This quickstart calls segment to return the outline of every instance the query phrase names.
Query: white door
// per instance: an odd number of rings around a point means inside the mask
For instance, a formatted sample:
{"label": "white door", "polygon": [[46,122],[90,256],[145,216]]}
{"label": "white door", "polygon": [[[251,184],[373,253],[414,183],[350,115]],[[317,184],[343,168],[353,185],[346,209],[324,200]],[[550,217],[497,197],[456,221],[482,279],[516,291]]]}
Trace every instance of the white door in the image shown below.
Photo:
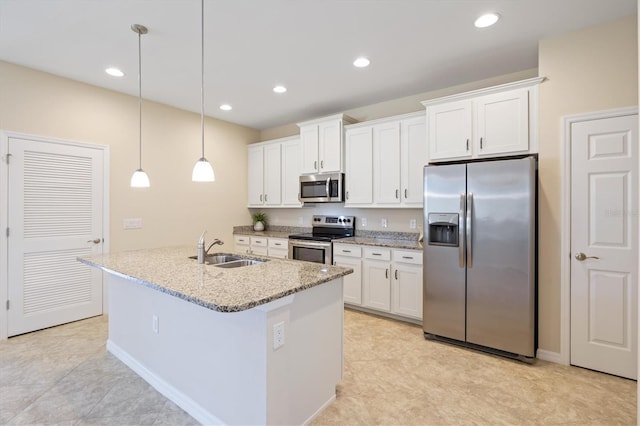
{"label": "white door", "polygon": [[427,107],[428,126],[429,160],[431,161],[447,159],[456,159],[471,158],[472,154],[472,102],[468,100],[465,100]]}
{"label": "white door", "polygon": [[393,296],[392,300],[393,308],[393,312],[401,315],[418,319],[422,319],[422,304],[423,270],[421,265],[417,265],[396,263],[393,274],[392,291]]}
{"label": "white door", "polygon": [[264,203],[264,165],[263,156],[264,148],[261,144],[260,146],[248,146],[248,206],[262,206]]}
{"label": "white door", "polygon": [[401,195],[404,205],[413,205],[422,209],[423,203],[423,168],[427,162],[427,148],[425,118],[424,116],[401,121],[401,187],[402,191]]}
{"label": "white door", "polygon": [[368,260],[363,261],[363,297],[362,301],[363,305],[369,307],[383,311],[389,312],[391,308],[390,264],[387,262]]}
{"label": "white door", "polygon": [[79,256],[102,253],[103,242],[104,164],[102,149],[10,137],[8,141],[9,162],[8,225],[9,229],[8,248],[8,336],[15,335],[102,314],[102,275],[100,271],[82,264],[75,259]]}
{"label": "white door", "polygon": [[637,377],[637,305],[638,219],[638,124],[637,115],[576,122],[571,125],[571,182],[571,364],[634,379]]}
{"label": "white door", "polygon": [[343,291],[344,303],[356,305],[362,305],[362,262],[360,258],[346,257],[334,257],[334,265],[337,266],[352,268],[354,273],[348,275],[343,278]]}
{"label": "white door", "polygon": [[299,139],[282,143],[282,204],[288,206],[301,206],[298,196],[299,192],[299,179],[301,172],[301,144]]}
{"label": "white door", "polygon": [[528,89],[520,89],[488,95],[478,98],[475,102],[477,132],[475,132],[474,148],[478,147],[476,151],[479,156],[495,156],[519,151],[526,152],[529,148],[529,126]]}
{"label": "white door", "polygon": [[277,205],[281,205],[281,143],[272,143],[264,146],[264,205]]}
{"label": "white door", "polygon": [[400,203],[400,122],[392,122],[374,126],[373,131],[373,175],[374,203],[379,204],[389,204],[394,205]]}
{"label": "white door", "polygon": [[331,120],[318,125],[318,134],[319,139],[318,143],[319,151],[319,173],[336,172],[342,172],[342,120]]}
{"label": "white door", "polygon": [[345,206],[364,204],[371,204],[373,201],[373,188],[372,184],[373,172],[373,157],[372,134],[372,128],[368,126],[366,127],[346,130],[346,144],[345,148],[346,154],[346,189]]}
{"label": "white door", "polygon": [[317,173],[318,171],[318,152],[319,148],[318,129],[318,125],[308,125],[310,126],[301,127],[300,129],[302,160],[301,172],[306,174]]}

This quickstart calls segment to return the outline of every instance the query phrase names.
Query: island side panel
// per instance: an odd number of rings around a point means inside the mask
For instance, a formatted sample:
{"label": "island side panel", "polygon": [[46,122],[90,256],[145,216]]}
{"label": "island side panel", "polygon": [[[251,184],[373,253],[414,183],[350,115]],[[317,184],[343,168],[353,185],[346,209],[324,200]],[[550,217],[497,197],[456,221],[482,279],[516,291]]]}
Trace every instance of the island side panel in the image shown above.
{"label": "island side panel", "polygon": [[342,278],[334,280],[295,294],[295,298],[292,304],[270,312],[267,328],[273,330],[273,326],[281,322],[285,324],[285,344],[277,349],[273,349],[273,332],[269,333],[269,344],[267,352],[268,412],[267,423],[276,425],[281,424],[306,424],[335,399],[336,385],[341,381],[343,373],[343,324],[344,318]]}
{"label": "island side panel", "polygon": [[[203,424],[266,424],[266,394],[267,390],[266,375],[267,318],[264,312],[250,310],[234,313],[222,313],[213,311],[114,275],[109,275],[110,289],[109,338],[108,349],[162,393]],[[158,333],[154,331],[153,316],[157,317]]]}

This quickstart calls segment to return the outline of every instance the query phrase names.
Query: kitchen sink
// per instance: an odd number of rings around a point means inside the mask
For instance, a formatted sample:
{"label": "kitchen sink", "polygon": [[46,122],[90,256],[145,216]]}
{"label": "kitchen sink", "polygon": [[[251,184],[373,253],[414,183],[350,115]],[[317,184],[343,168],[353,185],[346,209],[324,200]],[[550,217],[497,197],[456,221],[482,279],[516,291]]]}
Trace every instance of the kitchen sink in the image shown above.
{"label": "kitchen sink", "polygon": [[244,266],[255,265],[265,263],[265,261],[250,259],[242,259],[240,260],[232,261],[224,263],[215,264],[214,266],[222,268],[235,268]]}
{"label": "kitchen sink", "polygon": [[[239,267],[252,265],[261,264],[265,262],[264,260],[248,259],[233,255],[220,253],[216,253],[205,256],[205,264],[211,265],[223,268],[235,268]],[[197,259],[197,256],[190,256],[189,259]]]}

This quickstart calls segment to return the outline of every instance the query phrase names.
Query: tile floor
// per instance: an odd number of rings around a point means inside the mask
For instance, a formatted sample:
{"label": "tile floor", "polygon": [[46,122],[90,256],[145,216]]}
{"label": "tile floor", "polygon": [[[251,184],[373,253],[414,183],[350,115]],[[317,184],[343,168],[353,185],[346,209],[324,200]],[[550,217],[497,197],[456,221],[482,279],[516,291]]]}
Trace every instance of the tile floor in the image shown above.
{"label": "tile floor", "polygon": [[[583,369],[539,361],[530,365],[423,339],[421,327],[347,310],[345,314],[345,378],[337,389],[337,400],[314,420],[313,425],[437,425],[486,424],[595,425],[636,424],[636,382]],[[0,424],[20,425],[43,424],[89,425],[189,425],[197,422],[157,392],[105,350],[107,323],[105,317],[98,317],[13,338],[0,343]]]}

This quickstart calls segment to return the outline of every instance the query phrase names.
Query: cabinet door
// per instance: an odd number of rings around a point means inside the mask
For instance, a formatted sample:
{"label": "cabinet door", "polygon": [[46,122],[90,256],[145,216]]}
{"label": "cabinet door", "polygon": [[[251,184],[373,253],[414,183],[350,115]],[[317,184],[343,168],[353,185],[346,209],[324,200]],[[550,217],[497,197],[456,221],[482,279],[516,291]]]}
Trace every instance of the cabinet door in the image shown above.
{"label": "cabinet door", "polygon": [[428,126],[429,161],[445,159],[470,158],[472,154],[471,146],[472,142],[472,102],[469,100],[460,101],[431,106],[427,108]]}
{"label": "cabinet door", "polygon": [[250,249],[250,237],[248,236],[240,235],[236,235],[235,237],[234,235],[235,251],[239,252],[248,253],[249,253]]}
{"label": "cabinet door", "polygon": [[354,205],[371,204],[373,201],[373,188],[372,184],[373,174],[373,158],[372,131],[372,127],[364,127],[360,128],[347,130],[345,146],[346,154],[346,172],[345,177],[346,183],[345,206]]}
{"label": "cabinet door", "polygon": [[477,129],[474,143],[478,148],[476,153],[480,156],[485,156],[522,151],[525,152],[529,150],[528,89],[521,89],[484,96],[476,99],[475,104]]}
{"label": "cabinet door", "polygon": [[319,140],[319,172],[323,173],[328,172],[342,172],[342,120],[331,120],[331,121],[319,124],[318,128]]}
{"label": "cabinet door", "polygon": [[390,267],[390,263],[379,261],[363,260],[363,267],[364,276],[363,283],[363,305],[378,310],[389,312],[391,308]]}
{"label": "cabinet door", "polygon": [[299,190],[299,179],[301,172],[301,144],[299,139],[282,143],[282,204],[286,206],[301,206],[298,196]]}
{"label": "cabinet door", "polygon": [[272,143],[264,146],[264,205],[277,206],[281,204],[281,143]]}
{"label": "cabinet door", "polygon": [[401,198],[404,205],[409,205],[422,208],[423,202],[423,168],[427,163],[427,144],[425,120],[423,116],[405,120],[401,121]]}
{"label": "cabinet door", "polygon": [[334,259],[334,265],[352,268],[354,272],[343,277],[343,283],[344,303],[355,305],[362,305],[362,262],[360,258],[344,257],[336,256]]}
{"label": "cabinet door", "polygon": [[317,173],[319,169],[318,154],[318,125],[310,125],[301,127],[300,133],[301,141],[302,160],[301,173],[311,174],[312,173]]}
{"label": "cabinet door", "polygon": [[248,146],[248,206],[262,206],[264,194],[263,189],[263,177],[264,173],[263,162],[263,145],[257,146]]}
{"label": "cabinet door", "polygon": [[374,126],[373,131],[373,177],[374,199],[375,204],[400,204],[400,122],[392,122]]}
{"label": "cabinet door", "polygon": [[418,319],[422,319],[422,288],[423,284],[422,267],[423,266],[397,263],[393,263],[394,268],[392,285],[393,293],[393,312],[400,315]]}

